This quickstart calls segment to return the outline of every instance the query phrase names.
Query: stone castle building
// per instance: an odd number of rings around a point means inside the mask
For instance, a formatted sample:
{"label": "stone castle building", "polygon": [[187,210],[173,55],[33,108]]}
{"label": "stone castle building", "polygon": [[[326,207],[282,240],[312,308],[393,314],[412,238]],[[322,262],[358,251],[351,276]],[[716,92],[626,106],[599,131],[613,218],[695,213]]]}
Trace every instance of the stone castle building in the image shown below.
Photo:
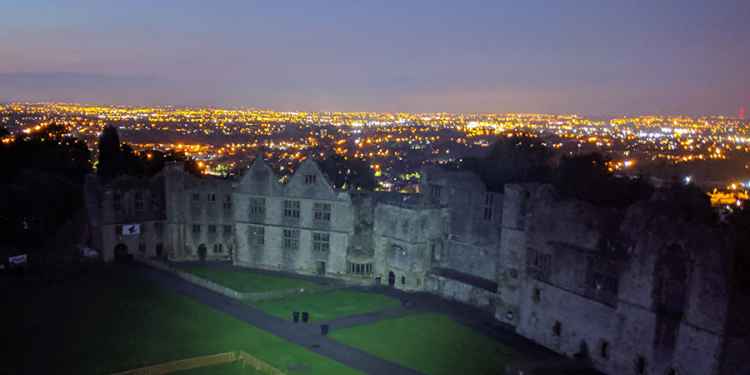
{"label": "stone castle building", "polygon": [[92,247],[99,249],[107,262],[133,254],[179,261],[205,259],[230,261],[240,266],[325,276],[365,284],[382,284],[409,291],[425,291],[483,308],[521,335],[559,353],[582,358],[607,374],[704,375],[750,374],[750,366],[743,356],[749,353],[748,297],[736,283],[732,248],[721,230],[674,216],[657,197],[622,210],[597,207],[581,201],[560,199],[550,185],[507,185],[502,193],[488,191],[482,181],[472,173],[425,168],[417,195],[335,190],[313,160],[305,161],[284,185],[263,160],[257,159],[242,176],[236,179],[191,176],[178,164],[171,164],[150,180],[123,176],[104,186],[92,177],[86,185]]}

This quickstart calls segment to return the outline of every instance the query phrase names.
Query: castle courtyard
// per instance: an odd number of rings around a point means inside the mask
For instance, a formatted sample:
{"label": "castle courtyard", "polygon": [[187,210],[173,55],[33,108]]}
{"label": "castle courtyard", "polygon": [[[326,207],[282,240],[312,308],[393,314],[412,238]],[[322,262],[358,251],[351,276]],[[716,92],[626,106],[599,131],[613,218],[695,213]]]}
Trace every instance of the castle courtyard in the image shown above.
{"label": "castle courtyard", "polygon": [[[348,287],[343,289],[313,292],[252,304],[240,302],[212,292],[162,271],[136,264],[107,266],[103,269],[92,269],[74,278],[37,290],[31,287],[25,292],[28,302],[23,326],[10,334],[27,335],[32,342],[36,334],[44,333],[49,339],[44,342],[48,355],[43,362],[24,356],[22,368],[83,374],[112,373],[192,357],[241,350],[253,355],[287,374],[335,374],[382,373],[397,374],[497,373],[510,364],[527,362],[531,359],[555,363],[560,357],[508,331],[497,336],[497,329],[479,323],[489,317],[466,313],[470,307],[450,303],[427,295],[406,294],[385,288]],[[255,370],[231,363],[179,372],[186,374],[256,374]],[[326,280],[304,279],[262,272],[253,275],[274,278],[283,283],[303,282],[324,286]],[[228,267],[207,265],[200,272],[221,278],[240,272]],[[309,311],[312,320],[308,324],[291,322],[290,310]],[[53,321],[42,318],[44,312],[58,309],[58,318]],[[321,335],[318,323],[329,324],[331,331],[328,336]],[[484,335],[482,329],[496,334]]]}

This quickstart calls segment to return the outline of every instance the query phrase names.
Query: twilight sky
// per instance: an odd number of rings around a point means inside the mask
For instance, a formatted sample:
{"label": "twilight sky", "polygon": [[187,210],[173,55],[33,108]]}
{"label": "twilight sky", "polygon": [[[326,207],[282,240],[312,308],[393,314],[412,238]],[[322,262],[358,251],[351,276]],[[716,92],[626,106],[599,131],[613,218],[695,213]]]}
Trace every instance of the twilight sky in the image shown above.
{"label": "twilight sky", "polygon": [[0,100],[67,101],[109,104],[206,105],[297,110],[449,111],[580,113],[594,115],[637,113],[736,114],[741,104],[750,108],[750,0],[506,0],[301,1],[110,0],[3,0],[0,10]]}

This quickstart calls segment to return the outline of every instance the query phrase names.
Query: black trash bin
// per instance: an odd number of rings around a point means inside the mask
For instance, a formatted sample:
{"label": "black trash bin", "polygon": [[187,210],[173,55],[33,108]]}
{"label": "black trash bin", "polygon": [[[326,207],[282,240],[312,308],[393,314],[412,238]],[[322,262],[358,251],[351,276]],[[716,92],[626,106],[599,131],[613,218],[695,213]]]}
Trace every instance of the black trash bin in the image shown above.
{"label": "black trash bin", "polygon": [[321,335],[326,336],[328,333],[329,329],[329,325],[327,324],[322,324],[321,326],[320,324],[321,331]]}
{"label": "black trash bin", "polygon": [[307,312],[302,312],[302,319],[303,323],[308,323],[309,319],[309,313]]}
{"label": "black trash bin", "polygon": [[294,311],[292,315],[293,315],[293,322],[295,323],[299,322],[300,314],[298,311]]}

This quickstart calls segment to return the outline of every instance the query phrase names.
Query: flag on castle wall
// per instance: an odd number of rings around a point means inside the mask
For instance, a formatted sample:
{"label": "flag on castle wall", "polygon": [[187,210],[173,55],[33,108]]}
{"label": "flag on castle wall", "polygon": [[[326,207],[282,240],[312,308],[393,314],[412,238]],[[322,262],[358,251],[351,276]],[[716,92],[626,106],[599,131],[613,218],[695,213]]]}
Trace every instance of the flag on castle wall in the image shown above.
{"label": "flag on castle wall", "polygon": [[140,234],[140,224],[129,224],[127,225],[123,225],[122,228],[122,235],[135,235]]}

